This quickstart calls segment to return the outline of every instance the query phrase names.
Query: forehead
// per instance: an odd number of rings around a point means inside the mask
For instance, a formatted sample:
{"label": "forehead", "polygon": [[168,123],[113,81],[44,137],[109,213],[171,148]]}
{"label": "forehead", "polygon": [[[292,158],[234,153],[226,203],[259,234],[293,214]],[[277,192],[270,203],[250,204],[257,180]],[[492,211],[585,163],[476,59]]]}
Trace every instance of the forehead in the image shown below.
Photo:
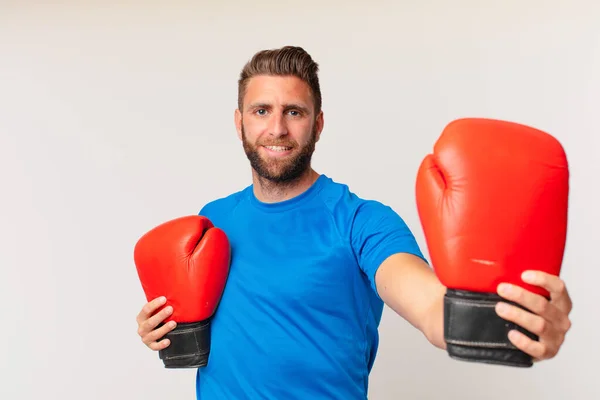
{"label": "forehead", "polygon": [[244,98],[244,104],[257,102],[272,103],[281,103],[300,102],[306,105],[312,105],[312,97],[309,85],[300,79],[294,76],[281,76],[259,75],[251,78],[248,82]]}

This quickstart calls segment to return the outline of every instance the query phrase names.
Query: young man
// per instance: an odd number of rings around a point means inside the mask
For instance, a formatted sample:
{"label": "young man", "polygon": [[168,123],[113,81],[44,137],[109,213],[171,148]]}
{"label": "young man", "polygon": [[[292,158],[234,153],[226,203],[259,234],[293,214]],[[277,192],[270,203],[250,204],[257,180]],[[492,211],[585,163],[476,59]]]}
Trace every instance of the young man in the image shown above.
{"label": "young man", "polygon": [[[345,186],[311,169],[311,157],[324,125],[317,65],[301,47],[286,47],[257,53],[243,69],[239,82],[239,103],[235,115],[235,126],[252,168],[253,184],[241,191],[208,204],[199,212],[227,233],[232,245],[232,261],[226,287],[212,324],[210,362],[197,373],[197,397],[203,400],[230,399],[365,399],[368,391],[368,378],[378,347],[378,328],[384,303],[421,331],[434,346],[445,348],[443,333],[443,298],[445,290],[425,260],[411,232],[400,216],[384,204],[359,198]],[[570,326],[571,300],[562,281],[557,277],[536,271],[528,282],[548,289],[552,295],[550,301],[518,287],[500,286],[498,294],[529,309],[531,313],[514,306],[497,307],[497,313],[540,336],[536,341],[514,331],[509,336],[515,346],[539,360],[551,358],[557,353]],[[168,308],[154,315],[164,302],[157,298],[146,304],[138,315],[139,334],[146,345],[157,352],[170,344],[161,339],[174,325],[157,326],[173,311]]]}

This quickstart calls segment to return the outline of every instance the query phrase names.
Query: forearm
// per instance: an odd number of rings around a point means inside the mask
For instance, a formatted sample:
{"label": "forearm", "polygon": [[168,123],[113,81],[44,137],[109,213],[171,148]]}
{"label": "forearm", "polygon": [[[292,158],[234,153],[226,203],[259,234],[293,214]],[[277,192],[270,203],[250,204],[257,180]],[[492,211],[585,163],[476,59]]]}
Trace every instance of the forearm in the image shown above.
{"label": "forearm", "polygon": [[444,306],[444,296],[446,289],[439,281],[437,277],[428,265],[420,258],[407,254],[397,254],[388,258],[381,266],[376,275],[377,286],[379,295],[390,308],[424,334],[428,341],[438,348],[445,349],[444,334],[444,320],[443,316]]}
{"label": "forearm", "polygon": [[423,332],[427,339],[435,346],[441,349],[446,349],[446,344],[444,338],[444,299],[445,289],[436,292],[434,301],[433,301],[428,314],[427,322],[423,328]]}

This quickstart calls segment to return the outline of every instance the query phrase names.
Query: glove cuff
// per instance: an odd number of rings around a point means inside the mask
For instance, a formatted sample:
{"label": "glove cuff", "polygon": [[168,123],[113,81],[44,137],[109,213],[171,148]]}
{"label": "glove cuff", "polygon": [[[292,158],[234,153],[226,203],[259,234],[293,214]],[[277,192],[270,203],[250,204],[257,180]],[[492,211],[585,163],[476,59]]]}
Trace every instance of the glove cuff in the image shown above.
{"label": "glove cuff", "polygon": [[168,347],[159,351],[159,357],[163,361],[165,368],[199,368],[207,365],[210,351],[211,336],[210,335],[210,319],[198,322],[190,323],[178,323],[176,328],[167,333],[162,339],[169,339],[170,343]]}
{"label": "glove cuff", "polygon": [[518,330],[534,340],[538,340],[537,336],[517,325],[498,316],[495,310],[496,304],[500,301],[514,305],[523,309],[520,305],[502,298],[494,293],[482,293],[460,290],[448,289],[444,299],[444,335],[449,356],[459,360],[518,367],[531,367],[533,363],[532,357],[515,347],[508,339],[509,330]]}

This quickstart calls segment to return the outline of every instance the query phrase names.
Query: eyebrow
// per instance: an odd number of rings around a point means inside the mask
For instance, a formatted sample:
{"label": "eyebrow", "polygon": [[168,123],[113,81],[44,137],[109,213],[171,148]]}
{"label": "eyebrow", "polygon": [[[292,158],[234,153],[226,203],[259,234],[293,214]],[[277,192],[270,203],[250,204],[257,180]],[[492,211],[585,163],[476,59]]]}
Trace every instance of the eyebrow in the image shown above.
{"label": "eyebrow", "polygon": [[[303,112],[308,114],[310,111],[308,107],[295,103],[289,103],[283,105],[284,110],[295,109],[301,110]],[[251,109],[262,108],[271,109],[272,105],[267,103],[257,102],[258,103],[254,103],[250,104],[249,108]]]}

